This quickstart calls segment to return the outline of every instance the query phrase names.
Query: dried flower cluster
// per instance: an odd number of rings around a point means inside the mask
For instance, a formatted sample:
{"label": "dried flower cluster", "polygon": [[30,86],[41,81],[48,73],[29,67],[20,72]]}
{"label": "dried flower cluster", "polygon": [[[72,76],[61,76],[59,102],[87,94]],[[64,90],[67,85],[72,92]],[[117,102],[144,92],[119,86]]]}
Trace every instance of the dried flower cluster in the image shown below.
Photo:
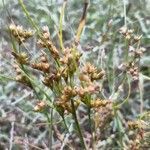
{"label": "dried flower cluster", "polygon": [[140,120],[135,120],[137,121],[130,121],[128,122],[128,126],[129,130],[134,130],[134,135],[132,136],[132,140],[130,140],[129,144],[129,148],[135,150],[139,150],[141,148],[141,144],[144,138],[145,134],[146,123],[144,121]]}
{"label": "dried flower cluster", "polygon": [[32,85],[30,81],[27,76],[26,76],[23,74],[21,69],[20,66],[19,67],[16,63],[14,66],[16,73],[17,74],[15,78],[16,80],[17,81],[30,87],[31,89],[32,87]]}
{"label": "dried flower cluster", "polygon": [[91,82],[95,80],[99,80],[103,78],[102,77],[105,75],[105,71],[103,70],[98,71],[94,66],[89,63],[85,64],[85,65],[82,70],[82,74],[83,74],[80,79],[82,80],[82,79],[88,82]]}
{"label": "dried flower cluster", "polygon": [[123,28],[119,28],[121,29],[119,30],[122,35],[127,39],[130,40],[132,35],[133,35],[134,30],[130,29],[129,29],[126,27],[121,27]]}
{"label": "dried flower cluster", "polygon": [[23,65],[28,65],[29,63],[29,58],[27,54],[28,53],[23,52],[19,53],[12,52],[12,54],[15,58],[18,63],[22,65],[25,64]]}
{"label": "dried flower cluster", "polygon": [[33,68],[43,72],[44,73],[49,73],[50,69],[50,65],[47,58],[45,53],[43,51],[42,54],[38,63],[32,63],[31,66]]}
{"label": "dried flower cluster", "polygon": [[97,85],[93,83],[91,83],[85,87],[75,87],[75,89],[81,99],[84,100],[84,97],[88,94],[93,94],[100,91],[100,87]]}
{"label": "dried flower cluster", "polygon": [[91,102],[91,107],[98,108],[102,107],[106,107],[108,105],[113,103],[109,100],[105,100],[97,99],[92,101]]}
{"label": "dried flower cluster", "polygon": [[140,121],[128,121],[128,128],[131,130],[133,130],[142,128],[142,122]]}
{"label": "dried flower cluster", "polygon": [[[109,104],[112,103],[110,100],[102,100],[98,98],[95,101],[92,97],[93,94],[93,96],[100,92],[101,88],[97,83],[98,80],[102,80],[103,79],[105,75],[105,71],[100,69],[98,70],[96,67],[89,63],[87,63],[81,67],[81,71],[79,70],[80,66],[80,60],[81,54],[77,51],[75,46],[69,48],[69,47],[65,48],[61,51],[58,50],[53,43],[50,37],[49,28],[46,26],[42,28],[42,33],[39,37],[39,39],[37,43],[43,49],[48,49],[54,61],[54,64],[50,64],[48,55],[44,51],[41,51],[41,55],[36,62],[32,63],[30,61],[26,53],[13,53],[14,56],[18,64],[25,65],[27,65],[34,69],[35,69],[41,72],[43,77],[42,83],[46,86],[50,88],[57,96],[55,101],[54,104],[59,113],[61,110],[61,113],[66,111],[72,113],[73,113],[72,105],[71,100],[73,100],[74,106],[76,110],[80,104],[84,104],[88,106],[90,108],[97,108],[104,107]],[[79,76],[76,80],[81,84],[78,85],[74,85],[71,80],[75,77],[75,74],[77,70],[80,72]],[[42,102],[36,105],[34,109],[36,111],[42,111],[45,106],[46,105]],[[23,83],[29,83],[27,82],[29,81],[24,79],[21,73],[16,70],[19,77],[17,75],[17,80],[18,80]],[[87,95],[91,96],[87,99]],[[24,31],[22,27],[21,26],[21,30]],[[12,29],[12,25],[10,28]]]}
{"label": "dried flower cluster", "polygon": [[[76,91],[69,86],[68,86],[64,87],[64,88],[62,92],[62,94],[56,103],[56,106],[60,108],[64,111],[67,110],[68,112],[72,112],[71,103],[71,99],[75,97],[77,95]],[[78,103],[78,105],[79,105],[78,101],[76,101],[76,107]]]}
{"label": "dried flower cluster", "polygon": [[138,80],[139,76],[139,71],[137,66],[133,63],[129,63],[129,65],[127,67],[127,73],[128,73],[132,76],[133,80]]}
{"label": "dried flower cluster", "polygon": [[37,43],[41,48],[48,48],[48,49],[51,53],[54,59],[60,58],[59,57],[59,53],[57,49],[53,43],[50,38],[50,35],[49,30],[47,26],[44,26],[42,29],[42,36],[41,34],[40,38]]}
{"label": "dried flower cluster", "polygon": [[33,32],[31,30],[27,30],[23,29],[23,27],[18,25],[16,26],[15,24],[11,24],[9,27],[10,30],[12,34],[18,42],[20,44],[21,44],[26,41],[26,40],[32,36],[33,36]]}
{"label": "dried flower cluster", "polygon": [[94,121],[94,125],[96,130],[95,132],[97,133],[95,136],[96,141],[99,141],[103,139],[103,131],[105,131],[105,130],[108,126],[111,121],[112,121],[113,117],[114,117],[112,104],[114,104],[109,100],[103,100],[105,101],[101,100],[103,101],[99,100],[97,100],[92,104],[94,104],[94,108],[93,108],[95,112],[93,116]]}
{"label": "dried flower cluster", "polygon": [[130,29],[125,28],[127,27],[123,27],[119,30],[120,32],[125,38],[126,39],[128,40],[128,49],[126,51],[127,55],[126,53],[127,57],[129,54],[129,60],[125,60],[127,61],[126,63],[121,65],[123,70],[125,71],[132,76],[133,80],[138,80],[139,76],[139,67],[140,59],[144,52],[145,52],[145,48],[141,47],[140,46],[140,41],[142,37],[142,35],[136,35],[134,34],[134,30]]}

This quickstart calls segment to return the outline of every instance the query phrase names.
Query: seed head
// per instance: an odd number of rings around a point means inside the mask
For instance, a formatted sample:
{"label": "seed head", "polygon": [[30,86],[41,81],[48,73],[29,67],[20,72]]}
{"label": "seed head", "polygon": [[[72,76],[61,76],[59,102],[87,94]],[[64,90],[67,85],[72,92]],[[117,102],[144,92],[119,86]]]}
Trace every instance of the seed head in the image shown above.
{"label": "seed head", "polygon": [[23,29],[23,27],[18,25],[17,27],[15,24],[11,24],[9,27],[10,30],[12,35],[15,37],[19,44],[21,44],[26,41],[26,40],[32,36],[33,36],[33,31],[29,30]]}

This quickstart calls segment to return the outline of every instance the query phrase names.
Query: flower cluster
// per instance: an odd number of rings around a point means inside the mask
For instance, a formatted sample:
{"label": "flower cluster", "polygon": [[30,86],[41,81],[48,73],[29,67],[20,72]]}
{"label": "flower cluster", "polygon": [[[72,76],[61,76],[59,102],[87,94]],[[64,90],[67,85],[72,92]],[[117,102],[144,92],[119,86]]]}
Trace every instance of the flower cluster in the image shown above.
{"label": "flower cluster", "polygon": [[133,80],[138,80],[139,76],[139,67],[140,59],[144,52],[145,52],[145,48],[141,47],[140,45],[140,41],[142,37],[142,35],[136,35],[134,34],[134,30],[126,28],[127,27],[123,27],[119,29],[120,32],[125,38],[126,39],[128,40],[127,44],[127,48],[125,53],[127,59],[128,56],[128,61],[126,58],[126,64],[121,65],[123,70],[125,71],[126,70],[128,74],[130,74],[132,76]]}
{"label": "flower cluster", "polygon": [[20,44],[21,44],[26,41],[26,40],[32,36],[33,36],[33,32],[31,30],[27,30],[23,29],[23,27],[18,25],[16,26],[15,24],[11,24],[9,27],[10,30],[12,34],[18,42]]}
{"label": "flower cluster", "polygon": [[[133,34],[134,30],[130,29],[129,29],[126,27],[122,27],[122,29],[121,27],[119,31],[126,39],[130,40]],[[137,37],[136,39],[138,39]]]}
{"label": "flower cluster", "polygon": [[132,76],[133,80],[138,80],[139,76],[139,70],[137,66],[136,67],[135,63],[132,62],[128,64],[130,65],[127,66],[127,73],[128,73]]}
{"label": "flower cluster", "polygon": [[96,100],[92,100],[91,103],[91,107],[94,108],[105,107],[110,104],[111,104],[113,103],[109,100],[105,100],[97,99]]}
{"label": "flower cluster", "polygon": [[132,46],[129,47],[129,52],[132,57],[136,59],[142,58],[140,57],[143,56],[144,51],[145,53],[145,48],[144,47],[140,47],[136,49]]}
{"label": "flower cluster", "polygon": [[23,84],[25,84],[25,85],[30,87],[31,89],[32,87],[32,85],[30,81],[27,76],[23,74],[21,69],[20,66],[19,67],[16,63],[14,66],[16,73],[17,74],[15,78],[16,80],[17,81]]}
{"label": "flower cluster", "polygon": [[105,71],[104,70],[100,70],[98,71],[96,67],[95,67],[91,64],[90,63],[86,63],[82,69],[82,74],[84,75],[81,76],[81,80],[84,80],[88,82],[91,82],[95,80],[98,80],[103,79],[101,78],[105,75]]}
{"label": "flower cluster", "polygon": [[31,66],[33,68],[43,72],[44,73],[49,73],[50,69],[50,65],[47,58],[45,53],[43,51],[42,54],[38,63],[32,63]]}
{"label": "flower cluster", "polygon": [[135,120],[137,121],[128,121],[128,127],[129,131],[134,130],[134,132],[132,136],[132,140],[129,141],[129,147],[132,149],[136,150],[140,149],[141,143],[144,138],[145,134],[146,123],[144,121],[140,120]]}
{"label": "flower cluster", "polygon": [[19,53],[12,52],[12,54],[15,58],[17,62],[18,63],[22,65],[28,65],[29,63],[29,58],[27,54],[28,53],[23,52]]}
{"label": "flower cluster", "polygon": [[[112,119],[114,114],[113,113],[112,108],[113,110],[112,104],[113,106],[113,102],[109,100],[102,100],[98,99],[96,100],[91,102],[91,103],[93,106],[93,108],[95,111],[94,117],[95,127],[97,130],[98,133],[98,130],[103,130]],[[101,135],[97,135],[97,138],[101,138]]]}
{"label": "flower cluster", "polygon": [[54,59],[60,58],[59,57],[59,52],[53,43],[50,37],[50,35],[49,31],[48,26],[44,26],[42,29],[42,35],[40,35],[40,37],[37,43],[41,48],[48,48],[48,49],[51,53]]}

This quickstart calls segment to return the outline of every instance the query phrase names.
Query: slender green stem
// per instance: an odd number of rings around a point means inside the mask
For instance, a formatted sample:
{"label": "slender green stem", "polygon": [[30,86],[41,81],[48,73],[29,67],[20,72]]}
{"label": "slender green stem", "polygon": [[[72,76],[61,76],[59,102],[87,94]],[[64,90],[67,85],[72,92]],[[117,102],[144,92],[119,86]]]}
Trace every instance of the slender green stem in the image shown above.
{"label": "slender green stem", "polygon": [[89,121],[90,131],[92,135],[92,125],[91,122],[92,124],[91,119],[91,109],[92,108],[88,107],[88,115]]}
{"label": "slender green stem", "polygon": [[34,22],[30,16],[30,15],[25,6],[23,2],[23,0],[18,0],[20,5],[21,5],[23,11],[31,24],[36,30],[39,34],[39,29],[35,22]]}
{"label": "slender green stem", "polygon": [[[50,135],[49,134],[50,138],[50,143],[49,144],[50,150],[52,150],[52,139],[53,135],[52,134],[53,120],[53,109],[51,109],[51,113],[49,114],[51,114],[51,118],[49,118],[48,112],[45,113],[48,123],[49,127],[49,131]],[[33,89],[38,99],[40,99],[40,97],[38,93],[34,87],[33,85]]]}
{"label": "slender green stem", "polygon": [[53,110],[51,108],[51,114],[50,112],[51,116],[50,118],[47,112],[45,114],[48,122],[49,128],[49,136],[50,140],[49,145],[50,150],[52,150],[52,142],[53,134],[52,130],[53,126],[52,122],[53,120]]}
{"label": "slender green stem", "polygon": [[124,143],[123,145],[125,139],[128,143],[129,141],[129,139],[125,131],[125,129],[123,125],[123,117],[120,112],[120,111],[114,109],[114,115],[115,113],[114,121],[116,128],[117,132],[118,130],[119,141],[118,139],[120,147],[121,148],[125,147],[124,146]]}
{"label": "slender green stem", "polygon": [[[28,74],[24,66],[23,65],[21,66],[22,72],[28,79],[29,79],[31,83],[41,91],[47,98],[51,103],[52,101],[51,99],[46,92],[34,81]],[[52,107],[50,108],[54,108],[54,107],[52,103],[48,105]]]}
{"label": "slender green stem", "polygon": [[75,121],[75,123],[77,127],[78,133],[80,137],[81,143],[84,149],[86,150],[86,146],[85,145],[84,140],[81,129],[80,128],[80,127],[77,117],[75,108],[74,103],[72,98],[71,100],[72,112],[73,110],[72,114]]}
{"label": "slender green stem", "polygon": [[93,132],[92,127],[91,113],[91,95],[87,95],[87,100],[88,106],[87,104],[88,108],[87,114],[88,113],[89,124],[91,136],[92,137],[91,140],[92,148],[94,148],[93,138],[93,134],[92,130]]}
{"label": "slender green stem", "polygon": [[66,129],[69,134],[69,130],[65,120],[64,116],[62,116],[63,121]]}
{"label": "slender green stem", "polygon": [[92,126],[91,113],[91,109],[92,108],[88,107],[88,116],[90,129],[91,135],[91,142],[93,150],[94,150],[94,141],[93,143],[94,139],[93,134]]}
{"label": "slender green stem", "polygon": [[131,91],[131,87],[129,79],[128,80],[128,94],[126,98],[125,98],[123,102],[114,107],[115,108],[120,108],[123,104],[127,102],[130,96]]}
{"label": "slender green stem", "polygon": [[52,131],[53,127],[53,109],[51,109],[50,116],[51,114],[51,118],[49,119],[51,119],[50,132],[50,147],[52,150],[52,144],[53,132],[52,133],[53,129]]}
{"label": "slender green stem", "polygon": [[64,49],[63,41],[63,37],[62,33],[63,25],[64,13],[67,1],[64,1],[63,4],[61,11],[59,25],[59,38],[61,49]]}

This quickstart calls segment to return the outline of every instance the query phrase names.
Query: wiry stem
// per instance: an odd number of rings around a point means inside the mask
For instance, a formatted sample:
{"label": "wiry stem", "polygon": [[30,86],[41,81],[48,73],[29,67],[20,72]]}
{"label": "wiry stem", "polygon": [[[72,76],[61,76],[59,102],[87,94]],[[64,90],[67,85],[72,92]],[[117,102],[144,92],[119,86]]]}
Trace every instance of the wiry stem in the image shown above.
{"label": "wiry stem", "polygon": [[52,130],[53,126],[52,123],[53,119],[52,121],[53,114],[53,110],[51,110],[51,116],[50,118],[47,112],[46,112],[45,116],[46,115],[49,127],[49,134],[50,132],[49,136],[50,142],[49,141],[49,146],[50,150],[52,150],[52,139],[53,135]]}
{"label": "wiry stem", "polygon": [[93,132],[92,127],[91,113],[91,108],[89,106],[88,111],[88,116],[90,129],[91,135],[91,143],[93,150],[94,150],[94,140],[93,134],[92,130]]}
{"label": "wiry stem", "polygon": [[131,92],[131,87],[129,79],[127,77],[128,83],[128,93],[126,98],[125,98],[123,102],[122,102],[113,108],[119,109],[117,108],[119,108],[125,103],[127,102],[130,96]]}
{"label": "wiry stem", "polygon": [[72,112],[73,110],[72,114],[75,121],[76,126],[80,137],[81,143],[84,149],[86,150],[86,146],[85,145],[84,140],[81,129],[80,128],[80,127],[77,117],[75,108],[74,103],[72,98],[71,100]]}
{"label": "wiry stem", "polygon": [[23,0],[18,0],[20,5],[21,5],[22,9],[24,12],[29,21],[36,30],[39,34],[39,28],[38,27],[32,19],[29,14],[23,2]]}

